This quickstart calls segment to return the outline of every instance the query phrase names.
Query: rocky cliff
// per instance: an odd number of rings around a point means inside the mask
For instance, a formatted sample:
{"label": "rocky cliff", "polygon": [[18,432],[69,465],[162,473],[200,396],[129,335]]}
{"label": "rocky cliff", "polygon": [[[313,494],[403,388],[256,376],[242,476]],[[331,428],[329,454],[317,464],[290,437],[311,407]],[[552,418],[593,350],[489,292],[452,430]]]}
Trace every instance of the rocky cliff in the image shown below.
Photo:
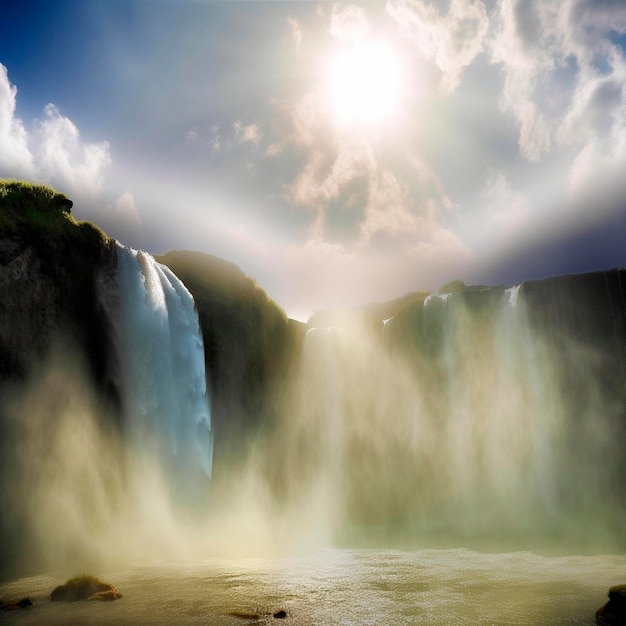
{"label": "rocky cliff", "polygon": [[212,402],[213,420],[216,445],[214,459],[217,477],[221,463],[227,460],[231,466],[235,457],[245,456],[248,438],[273,425],[288,384],[304,335],[305,325],[287,318],[285,314],[252,279],[244,274],[236,265],[208,254],[184,251],[171,251],[164,255],[156,257],[157,261],[169,267],[183,282],[193,295],[198,311],[204,341],[206,370]]}
{"label": "rocky cliff", "polygon": [[89,378],[111,401],[115,402],[115,389],[110,375],[112,368],[110,344],[110,325],[97,294],[100,284],[112,279],[115,260],[113,242],[93,224],[76,222],[71,215],[72,202],[65,196],[49,188],[11,181],[0,181],[0,391],[12,381],[22,381],[53,351],[71,353],[76,350],[85,361]]}
{"label": "rocky cliff", "polygon": [[[117,285],[118,245],[92,224],[77,222],[71,215],[72,202],[64,195],[44,186],[0,179],[0,507],[7,513],[0,516],[0,574],[15,573],[19,562],[38,562],[35,553],[49,547],[36,544],[35,536],[43,534],[29,513],[42,494],[27,493],[35,487],[53,495],[56,439],[66,436],[63,414],[70,405],[86,423],[94,416],[111,441],[123,436],[123,367],[116,346],[120,291]],[[245,454],[245,433],[259,432],[273,420],[277,397],[302,333],[255,283],[235,266],[208,255],[178,252],[161,257],[187,285],[197,303],[206,349],[206,369],[214,432],[216,471],[225,455]],[[100,490],[112,476],[94,480],[86,483]],[[124,458],[117,458],[120,472],[124,471]]]}

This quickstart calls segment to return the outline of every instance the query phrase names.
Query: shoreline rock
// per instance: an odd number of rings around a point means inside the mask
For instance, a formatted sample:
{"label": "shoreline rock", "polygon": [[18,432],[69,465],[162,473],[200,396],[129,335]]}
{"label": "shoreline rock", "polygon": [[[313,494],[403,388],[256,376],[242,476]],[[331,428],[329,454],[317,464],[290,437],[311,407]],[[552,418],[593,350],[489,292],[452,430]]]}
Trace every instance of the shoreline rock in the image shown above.
{"label": "shoreline rock", "polygon": [[83,600],[98,601],[111,601],[116,600],[122,597],[121,593],[111,584],[101,580],[95,576],[87,575],[72,578],[63,585],[57,586],[52,592],[50,596],[50,601],[56,601],[71,602]]}
{"label": "shoreline rock", "polygon": [[3,603],[5,602],[0,601],[0,610],[7,611],[12,611],[24,609],[29,607],[33,604],[31,600],[27,597],[15,602]]}
{"label": "shoreline rock", "polygon": [[610,587],[608,594],[609,601],[596,612],[595,621],[598,626],[626,626],[626,584]]}

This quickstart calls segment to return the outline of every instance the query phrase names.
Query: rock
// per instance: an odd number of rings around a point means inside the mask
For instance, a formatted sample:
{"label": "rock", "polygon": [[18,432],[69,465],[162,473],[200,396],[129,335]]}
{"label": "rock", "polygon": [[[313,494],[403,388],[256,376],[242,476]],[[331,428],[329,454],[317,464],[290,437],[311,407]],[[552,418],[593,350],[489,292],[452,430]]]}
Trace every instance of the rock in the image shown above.
{"label": "rock", "polygon": [[236,610],[228,611],[228,615],[241,619],[250,620],[258,620],[262,617],[259,613],[253,612],[248,612]]}
{"label": "rock", "polygon": [[609,596],[609,600],[621,605],[626,606],[626,584],[615,586],[610,588],[608,595]]}
{"label": "rock", "polygon": [[103,581],[94,576],[86,575],[73,578],[69,580],[63,585],[57,587],[51,592],[50,599],[56,601],[72,602],[82,600],[109,601],[121,598],[121,595],[114,586],[109,583]]}
{"label": "rock", "polygon": [[609,598],[609,602],[607,603],[596,612],[596,624],[603,626],[626,626],[626,585],[619,585],[610,588],[608,594]]}
{"label": "rock", "polygon": [[97,592],[86,599],[89,601],[112,601],[121,598],[121,594],[114,588],[110,588],[112,589]]}
{"label": "rock", "polygon": [[287,617],[287,615],[286,611],[282,610],[280,610],[273,614],[273,617],[278,619],[282,619]]}
{"label": "rock", "polygon": [[32,601],[28,598],[24,598],[14,603],[4,603],[0,602],[0,609],[2,610],[11,611],[23,609],[32,606]]}

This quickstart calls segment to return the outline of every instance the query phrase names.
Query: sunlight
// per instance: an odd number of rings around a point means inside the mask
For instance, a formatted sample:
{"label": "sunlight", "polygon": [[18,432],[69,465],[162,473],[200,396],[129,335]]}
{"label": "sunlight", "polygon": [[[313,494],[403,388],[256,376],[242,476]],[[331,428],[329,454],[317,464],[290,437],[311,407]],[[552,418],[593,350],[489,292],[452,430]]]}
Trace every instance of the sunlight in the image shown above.
{"label": "sunlight", "polygon": [[340,52],[331,59],[328,75],[328,92],[331,108],[336,121],[342,125],[358,124],[377,125],[392,117],[397,112],[401,99],[404,79],[401,59],[390,46],[380,43],[360,43]]}

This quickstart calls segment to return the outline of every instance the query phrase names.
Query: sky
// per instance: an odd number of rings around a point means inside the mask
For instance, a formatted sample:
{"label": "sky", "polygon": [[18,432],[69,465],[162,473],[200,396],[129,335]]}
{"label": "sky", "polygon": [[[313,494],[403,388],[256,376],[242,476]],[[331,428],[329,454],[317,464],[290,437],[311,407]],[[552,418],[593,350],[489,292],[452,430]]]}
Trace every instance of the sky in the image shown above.
{"label": "sky", "polygon": [[73,198],[75,218],[93,221],[121,243],[156,254],[172,249],[199,250],[230,260],[255,279],[290,316],[304,320],[314,311],[331,306],[353,306],[388,300],[415,290],[435,290],[448,280],[509,285],[526,279],[626,266],[626,3],[622,0],[372,0],[367,2],[154,0],[22,0],[4,5],[0,17],[0,176],[45,182]]}

